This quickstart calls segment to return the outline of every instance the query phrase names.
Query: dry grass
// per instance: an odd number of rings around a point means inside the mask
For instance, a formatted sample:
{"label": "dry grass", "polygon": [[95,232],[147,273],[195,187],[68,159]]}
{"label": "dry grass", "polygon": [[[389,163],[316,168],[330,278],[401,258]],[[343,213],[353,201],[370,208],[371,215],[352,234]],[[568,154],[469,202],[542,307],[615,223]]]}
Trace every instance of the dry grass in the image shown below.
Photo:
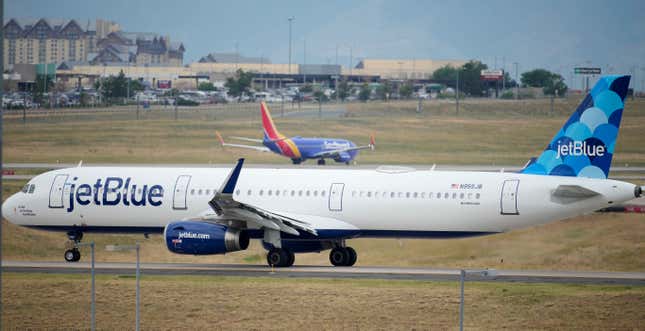
{"label": "dry grass", "polygon": [[[143,330],[172,329],[231,329],[235,330],[262,329],[280,330],[323,329],[455,329],[458,325],[459,294],[456,282],[424,282],[402,281],[243,278],[181,276],[155,277],[143,275],[141,286],[141,326]],[[467,283],[466,290],[465,326],[469,329],[541,329],[566,330],[639,329],[645,321],[645,287],[540,284]],[[89,327],[89,277],[84,275],[9,274],[3,276],[3,326],[7,329],[73,329]],[[97,329],[134,329],[134,278],[120,276],[98,276],[97,281]]]}
{"label": "dry grass", "polygon": [[[554,113],[550,113],[548,100],[510,101],[468,100],[462,102],[462,110],[458,118],[454,113],[454,104],[439,100],[425,102],[423,114],[415,114],[416,102],[365,103],[343,105],[349,110],[346,118],[334,119],[279,117],[277,110],[273,111],[276,123],[284,134],[289,135],[345,137],[359,143],[366,143],[369,135],[375,133],[377,140],[377,151],[362,153],[358,160],[362,163],[395,164],[467,163],[474,164],[523,164],[532,156],[537,155],[574,109],[578,99],[556,100]],[[9,117],[5,125],[4,140],[4,162],[77,162],[82,159],[86,162],[155,163],[230,163],[241,155],[255,163],[284,163],[289,161],[273,154],[233,149],[220,149],[214,135],[215,130],[221,131],[224,137],[233,136],[261,137],[261,124],[253,105],[238,109],[216,108],[183,111],[179,121],[173,121],[172,111],[161,109],[143,114],[140,121],[134,120],[132,113],[112,113],[59,115],[41,118],[30,118],[25,125],[18,119]],[[642,142],[642,129],[645,125],[645,100],[628,101],[615,159],[616,164],[645,165],[645,146]],[[339,108],[333,104],[328,108]]]}

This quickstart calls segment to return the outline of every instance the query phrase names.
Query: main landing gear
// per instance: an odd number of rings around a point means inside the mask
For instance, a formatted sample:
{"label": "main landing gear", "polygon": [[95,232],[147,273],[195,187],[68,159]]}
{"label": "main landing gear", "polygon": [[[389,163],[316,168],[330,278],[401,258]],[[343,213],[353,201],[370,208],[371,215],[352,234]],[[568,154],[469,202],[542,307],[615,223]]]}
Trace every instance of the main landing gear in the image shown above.
{"label": "main landing gear", "polygon": [[68,231],[67,235],[70,241],[71,248],[67,249],[64,254],[64,257],[67,262],[76,262],[80,260],[81,254],[77,246],[77,245],[81,240],[84,234],[80,231]]}
{"label": "main landing gear", "polygon": [[329,255],[329,259],[332,265],[337,266],[352,266],[356,263],[357,259],[357,254],[355,250],[351,247],[336,247],[331,250]]}
{"label": "main landing gear", "polygon": [[292,266],[295,260],[295,254],[287,250],[279,248],[273,248],[268,252],[267,257],[267,262],[270,266],[275,267],[288,267]]}

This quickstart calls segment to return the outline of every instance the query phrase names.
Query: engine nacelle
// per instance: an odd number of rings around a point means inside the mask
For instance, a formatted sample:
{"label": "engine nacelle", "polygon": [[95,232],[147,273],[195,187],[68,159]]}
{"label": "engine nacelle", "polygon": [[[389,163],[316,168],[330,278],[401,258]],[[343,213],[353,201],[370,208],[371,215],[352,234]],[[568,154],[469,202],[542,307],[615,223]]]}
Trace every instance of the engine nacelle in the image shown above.
{"label": "engine nacelle", "polygon": [[204,222],[188,221],[169,222],[164,231],[164,236],[166,243],[168,249],[172,252],[180,254],[203,255],[220,254],[247,249],[249,244],[249,236],[244,230],[232,229],[223,225]]}

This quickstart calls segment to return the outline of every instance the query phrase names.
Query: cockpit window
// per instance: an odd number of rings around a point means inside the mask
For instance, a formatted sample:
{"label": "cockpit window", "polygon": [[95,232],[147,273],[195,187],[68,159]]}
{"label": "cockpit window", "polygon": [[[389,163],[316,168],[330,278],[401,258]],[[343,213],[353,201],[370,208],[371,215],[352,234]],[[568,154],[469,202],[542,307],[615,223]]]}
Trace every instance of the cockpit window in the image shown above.
{"label": "cockpit window", "polygon": [[34,193],[35,189],[35,184],[25,184],[21,190],[22,193],[30,194]]}

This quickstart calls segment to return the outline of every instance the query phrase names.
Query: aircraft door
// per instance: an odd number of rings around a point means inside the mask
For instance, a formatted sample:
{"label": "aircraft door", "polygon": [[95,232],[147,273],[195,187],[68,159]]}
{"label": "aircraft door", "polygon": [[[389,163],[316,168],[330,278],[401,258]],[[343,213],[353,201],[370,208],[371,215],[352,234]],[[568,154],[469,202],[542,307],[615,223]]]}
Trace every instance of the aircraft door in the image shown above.
{"label": "aircraft door", "polygon": [[173,209],[178,210],[183,210],[187,209],[187,192],[191,177],[190,175],[181,175],[177,178],[173,194]]}
{"label": "aircraft door", "polygon": [[329,196],[329,210],[332,211],[342,211],[342,199],[343,195],[344,185],[343,183],[332,183],[331,186]]}
{"label": "aircraft door", "polygon": [[501,196],[501,215],[519,215],[518,205],[517,200],[517,196],[519,184],[519,180],[505,180],[503,184]]}
{"label": "aircraft door", "polygon": [[[60,174],[55,176],[50,189],[49,204],[49,208],[64,208],[64,203],[63,205],[64,200],[65,188],[65,184],[69,176],[65,174]],[[66,190],[69,191],[69,189]]]}

